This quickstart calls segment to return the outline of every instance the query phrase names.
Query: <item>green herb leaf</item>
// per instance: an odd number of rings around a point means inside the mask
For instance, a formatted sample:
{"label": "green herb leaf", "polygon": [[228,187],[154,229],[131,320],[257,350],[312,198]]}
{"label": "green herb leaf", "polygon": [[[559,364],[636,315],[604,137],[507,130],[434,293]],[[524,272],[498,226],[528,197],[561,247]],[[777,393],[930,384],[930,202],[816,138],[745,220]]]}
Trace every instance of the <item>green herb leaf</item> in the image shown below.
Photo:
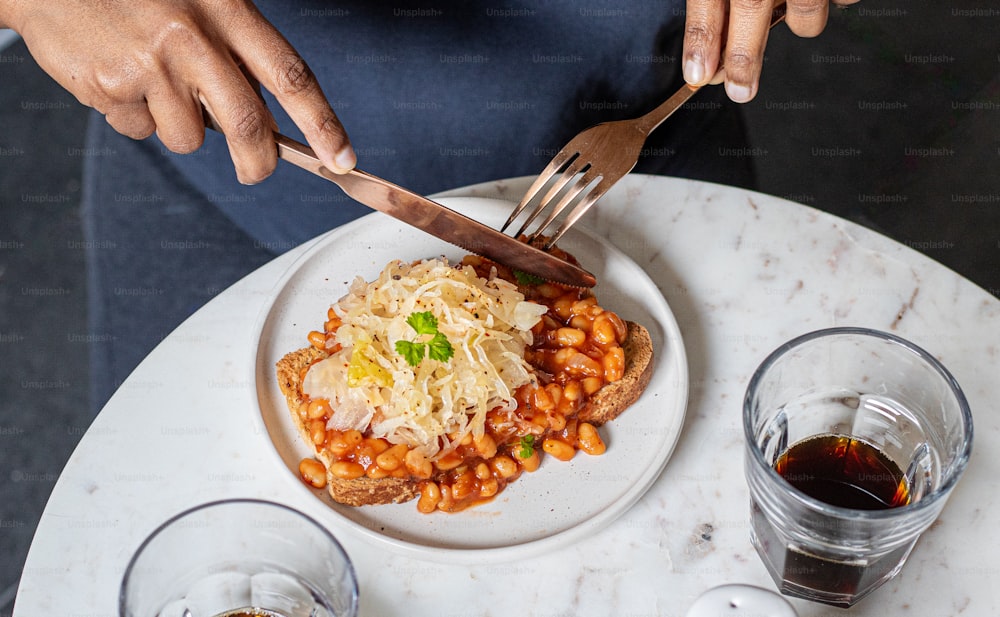
{"label": "green herb leaf", "polygon": [[518,283],[522,285],[538,285],[544,282],[544,279],[536,275],[531,274],[515,269],[513,273]]}
{"label": "green herb leaf", "polygon": [[430,341],[396,341],[395,346],[396,351],[405,358],[409,365],[416,367],[426,355],[435,360],[444,362],[454,356],[454,348],[444,335],[438,329],[438,319],[429,311],[412,313],[406,321],[416,332],[418,336],[431,336]]}
{"label": "green herb leaf", "polygon": [[412,313],[407,319],[407,324],[411,326],[418,334],[424,334],[433,335],[438,333],[438,319],[429,311]]}
{"label": "green herb leaf", "polygon": [[523,459],[529,458],[533,455],[534,449],[535,436],[532,434],[528,434],[521,437],[519,443],[519,449],[518,456]]}
{"label": "green herb leaf", "polygon": [[444,362],[454,356],[454,348],[444,335],[438,331],[428,343],[428,356],[432,359]]}
{"label": "green herb leaf", "polygon": [[417,366],[423,358],[426,352],[426,345],[422,343],[416,343],[409,341],[400,340],[395,343],[395,349],[407,362],[411,366]]}

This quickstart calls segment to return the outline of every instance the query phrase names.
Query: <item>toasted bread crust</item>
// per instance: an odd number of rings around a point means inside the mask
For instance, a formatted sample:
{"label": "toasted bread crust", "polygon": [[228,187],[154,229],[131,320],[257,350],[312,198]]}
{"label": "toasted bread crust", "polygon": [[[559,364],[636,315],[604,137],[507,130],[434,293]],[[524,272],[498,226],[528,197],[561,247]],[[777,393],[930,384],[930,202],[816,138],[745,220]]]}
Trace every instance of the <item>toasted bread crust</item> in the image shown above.
{"label": "toasted bread crust", "polygon": [[[598,425],[614,420],[639,398],[651,379],[653,368],[653,344],[648,330],[635,322],[626,322],[627,334],[622,346],[625,353],[626,365],[622,379],[606,385],[591,397],[589,404],[579,412],[580,419]],[[419,495],[419,481],[413,479],[393,478],[373,479],[366,477],[348,480],[336,477],[329,470],[334,461],[326,451],[320,451],[315,455],[327,469],[327,488],[332,498],[339,503],[352,506],[398,503],[410,500]],[[325,352],[310,347],[287,353],[276,365],[279,386],[285,397],[292,417],[301,435],[308,441],[308,432],[297,410],[304,399],[302,388],[302,376],[309,365],[328,356]]]}
{"label": "toasted bread crust", "polygon": [[626,322],[627,333],[622,345],[626,361],[624,374],[620,380],[605,385],[591,397],[588,403],[578,414],[579,419],[599,426],[615,419],[637,400],[649,384],[653,371],[653,347],[650,334],[646,328],[636,322]]}

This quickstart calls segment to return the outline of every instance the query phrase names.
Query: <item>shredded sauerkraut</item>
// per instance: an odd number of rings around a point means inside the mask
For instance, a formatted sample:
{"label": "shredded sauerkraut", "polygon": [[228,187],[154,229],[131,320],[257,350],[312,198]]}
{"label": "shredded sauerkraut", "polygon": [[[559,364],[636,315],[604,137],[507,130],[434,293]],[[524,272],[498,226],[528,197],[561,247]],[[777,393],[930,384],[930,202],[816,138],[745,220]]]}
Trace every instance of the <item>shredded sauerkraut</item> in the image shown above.
{"label": "shredded sauerkraut", "polygon": [[[525,348],[532,343],[531,329],[548,309],[541,305],[527,301],[514,284],[495,276],[480,278],[471,266],[455,267],[443,259],[431,259],[412,264],[394,260],[371,283],[359,278],[352,283],[348,294],[333,305],[333,310],[342,321],[335,339],[340,348],[308,370],[302,389],[311,398],[328,398],[334,411],[327,428],[342,430],[357,429],[395,444],[404,443],[432,458],[445,454],[471,432],[475,438],[484,434],[487,411],[497,408],[516,409],[515,391],[535,379],[534,369],[524,360]],[[446,362],[426,357],[413,366],[395,349],[396,341],[412,341],[418,336],[407,320],[412,314],[429,311],[438,321],[437,327],[455,351]]]}

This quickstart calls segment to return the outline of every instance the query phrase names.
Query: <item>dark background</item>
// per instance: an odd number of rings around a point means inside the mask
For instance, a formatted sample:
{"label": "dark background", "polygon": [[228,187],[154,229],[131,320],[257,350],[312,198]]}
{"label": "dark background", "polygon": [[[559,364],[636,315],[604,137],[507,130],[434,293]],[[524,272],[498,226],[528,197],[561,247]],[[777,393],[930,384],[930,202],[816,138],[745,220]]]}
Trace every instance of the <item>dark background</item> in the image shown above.
{"label": "dark background", "polygon": [[[744,107],[751,147],[737,155],[751,157],[758,171],[757,190],[828,211],[888,235],[960,273],[1000,297],[1000,6],[991,1],[865,0],[851,9],[834,12],[826,32],[815,40],[796,39],[782,25],[772,34],[759,96]],[[88,367],[84,255],[78,210],[86,110],[39,70],[19,40],[0,50],[0,595],[0,617],[10,615],[16,586],[37,520],[63,466],[93,418],[87,404]],[[691,143],[675,145],[678,152],[706,145]]]}

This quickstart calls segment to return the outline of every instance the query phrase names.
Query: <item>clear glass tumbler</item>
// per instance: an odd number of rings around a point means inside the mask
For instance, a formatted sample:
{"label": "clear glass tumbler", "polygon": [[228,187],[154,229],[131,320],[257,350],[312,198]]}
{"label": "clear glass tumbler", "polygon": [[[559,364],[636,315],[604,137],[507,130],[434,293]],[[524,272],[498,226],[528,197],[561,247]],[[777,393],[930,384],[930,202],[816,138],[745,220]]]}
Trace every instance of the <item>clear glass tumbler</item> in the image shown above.
{"label": "clear glass tumbler", "polygon": [[954,378],[932,355],[897,336],[862,328],[833,328],[805,334],[781,346],[766,359],[751,378],[744,401],[745,471],[750,491],[752,542],[782,594],[844,607],[851,606],[897,574],[921,533],[937,518],[970,459],[973,431],[972,418],[966,398]]}
{"label": "clear glass tumbler", "polygon": [[352,564],[338,541],[314,520],[291,508],[266,501],[247,499],[214,502],[195,507],[166,521],[143,542],[127,567],[120,590],[119,607],[121,617],[214,617],[224,615],[283,617],[356,617],[358,608],[358,587]]}

